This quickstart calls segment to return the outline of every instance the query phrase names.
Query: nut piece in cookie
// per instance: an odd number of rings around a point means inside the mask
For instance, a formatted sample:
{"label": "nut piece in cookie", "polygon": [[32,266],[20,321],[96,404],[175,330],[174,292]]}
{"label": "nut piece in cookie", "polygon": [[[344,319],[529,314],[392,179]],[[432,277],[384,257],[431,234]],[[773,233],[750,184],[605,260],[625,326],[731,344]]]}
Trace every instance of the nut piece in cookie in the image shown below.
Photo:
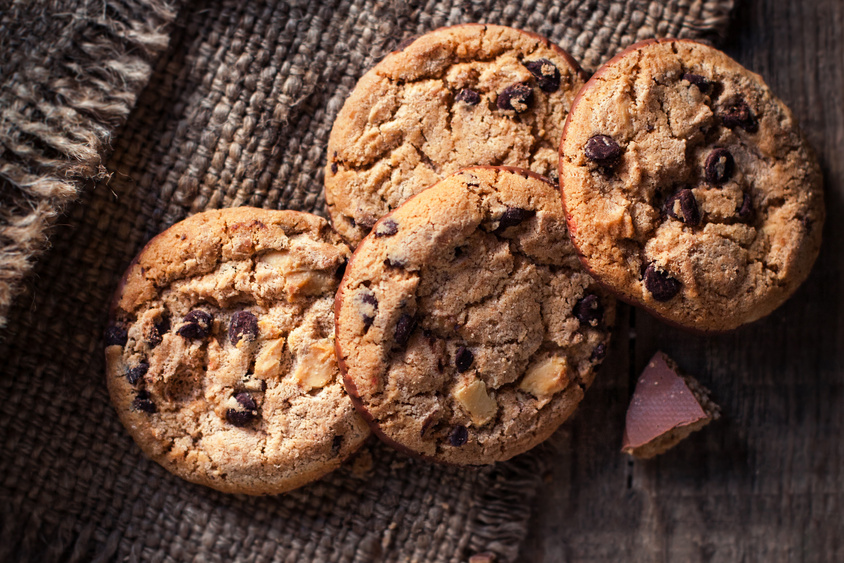
{"label": "nut piece in cookie", "polygon": [[693,432],[699,430],[720,416],[720,409],[709,397],[709,392],[691,377],[681,375],[675,363],[662,352],[657,352],[650,361],[638,380],[626,417],[622,451],[638,458],[647,459],[663,453],[673,447]]}

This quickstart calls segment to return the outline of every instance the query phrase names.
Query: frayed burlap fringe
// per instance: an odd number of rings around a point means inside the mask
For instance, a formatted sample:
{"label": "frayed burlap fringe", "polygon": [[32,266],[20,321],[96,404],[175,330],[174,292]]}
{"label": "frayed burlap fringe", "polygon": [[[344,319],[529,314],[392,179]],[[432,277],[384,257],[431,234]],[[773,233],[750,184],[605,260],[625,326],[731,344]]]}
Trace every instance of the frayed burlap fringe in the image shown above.
{"label": "frayed burlap fringe", "polygon": [[[120,134],[110,139],[115,122],[99,121],[86,133],[99,155],[113,144],[114,153],[101,170],[95,159],[73,178],[99,176],[69,209],[32,277],[32,297],[9,310],[9,335],[0,345],[0,506],[0,561],[241,561],[255,563],[282,561],[465,561],[474,553],[491,552],[498,563],[516,560],[549,459],[544,447],[495,466],[476,469],[447,468],[409,460],[381,445],[372,445],[353,462],[316,483],[282,497],[256,498],[225,495],[180,481],[143,457],[115,417],[104,386],[101,338],[109,298],[126,264],[150,237],[188,214],[209,208],[243,205],[298,209],[323,214],[322,175],[328,131],[345,98],[366,69],[404,38],[442,26],[471,21],[500,23],[546,34],[592,69],[626,44],[655,34],[714,39],[725,29],[731,0],[711,0],[522,0],[423,0],[402,2],[361,0],[196,0],[181,10],[167,48]],[[0,158],[32,178],[66,182],[71,160],[34,136],[28,136],[2,122],[18,138],[20,155],[4,150]],[[61,203],[54,194],[43,198],[43,225],[53,221]],[[106,62],[98,70],[82,69],[105,92]],[[29,31],[18,34],[48,51],[50,40]],[[34,156],[67,168],[31,168]],[[73,114],[92,121],[94,114],[74,106]],[[17,194],[18,187],[5,187],[0,201],[6,210],[6,193]],[[104,33],[117,43],[112,54],[121,52],[124,39]],[[152,52],[141,49],[134,53],[149,64]],[[67,139],[87,138],[77,127]],[[120,95],[124,108],[133,103]]]}
{"label": "frayed burlap fringe", "polygon": [[102,160],[110,145],[112,133],[124,122],[151,73],[151,61],[167,47],[168,36],[162,27],[175,17],[172,0],[98,1],[53,0],[49,1],[10,0],[0,10],[0,146],[0,328],[6,323],[6,310],[37,253],[45,247],[47,230],[68,203],[76,198],[84,181],[102,179],[108,175]]}

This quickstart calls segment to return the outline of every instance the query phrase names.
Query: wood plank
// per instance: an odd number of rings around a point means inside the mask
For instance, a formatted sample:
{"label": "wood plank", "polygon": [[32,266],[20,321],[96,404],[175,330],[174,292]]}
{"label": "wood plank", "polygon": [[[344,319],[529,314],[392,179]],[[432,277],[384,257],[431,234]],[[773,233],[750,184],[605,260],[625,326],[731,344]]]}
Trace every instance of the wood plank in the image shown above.
{"label": "wood plank", "polygon": [[[844,20],[842,0],[746,0],[740,3],[726,50],[741,63],[760,74],[796,114],[807,137],[819,153],[825,177],[828,216],[821,255],[808,280],[791,300],[768,318],[732,333],[707,338],[672,329],[638,311],[628,315],[629,328],[618,329],[610,358],[576,418],[556,437],[559,449],[550,479],[538,500],[532,532],[523,551],[524,561],[844,561],[844,406],[844,251]],[[618,452],[625,409],[634,380],[652,354],[661,348],[712,389],[725,417],[657,460],[630,462]]]}

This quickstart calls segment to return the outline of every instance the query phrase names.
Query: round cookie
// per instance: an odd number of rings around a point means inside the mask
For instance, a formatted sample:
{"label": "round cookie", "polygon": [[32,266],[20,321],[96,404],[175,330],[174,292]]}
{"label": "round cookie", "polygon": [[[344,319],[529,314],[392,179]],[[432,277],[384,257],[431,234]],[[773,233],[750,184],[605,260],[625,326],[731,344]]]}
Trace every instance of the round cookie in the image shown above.
{"label": "round cookie", "polygon": [[528,171],[514,168],[476,167],[460,171],[422,192],[380,220],[355,251],[336,297],[336,348],[347,391],[376,434],[395,447],[427,459],[454,464],[483,464],[504,460],[525,451],[547,438],[575,410],[607,349],[616,303],[583,269],[567,235],[561,203],[554,183]]}
{"label": "round cookie", "polygon": [[336,118],[329,140],[325,180],[326,203],[335,229],[354,246],[369,232],[375,221],[423,189],[459,169],[471,165],[498,165],[519,166],[544,175],[556,175],[559,141],[568,111],[585,78],[579,66],[566,52],[539,35],[497,25],[466,24],[436,30],[413,40],[383,59],[361,78]]}
{"label": "round cookie", "polygon": [[271,494],[285,492],[309,482],[334,469],[370,435],[344,390],[333,352],[333,298],[350,252],[324,219],[305,213],[244,208],[206,211],[177,223],[150,241],[130,265],[114,298],[111,323],[106,332],[106,368],[109,393],[122,422],[146,455],[184,479],[230,493]]}
{"label": "round cookie", "polygon": [[762,79],[716,49],[689,40],[650,40],[632,46],[601,67],[577,97],[567,123],[561,145],[560,182],[571,236],[587,270],[625,301],[641,306],[668,322],[700,331],[726,331],[761,318],[783,303],[806,278],[819,251],[824,214],[820,168],[788,108],[773,95]]}

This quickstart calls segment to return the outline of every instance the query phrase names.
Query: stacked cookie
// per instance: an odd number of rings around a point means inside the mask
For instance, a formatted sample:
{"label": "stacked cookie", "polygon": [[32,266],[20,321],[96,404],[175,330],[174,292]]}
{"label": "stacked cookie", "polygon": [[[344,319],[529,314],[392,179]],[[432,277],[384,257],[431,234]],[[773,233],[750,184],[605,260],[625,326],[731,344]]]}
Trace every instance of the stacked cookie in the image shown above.
{"label": "stacked cookie", "polygon": [[[615,309],[613,293],[677,324],[700,330],[724,330],[769,313],[803,281],[816,254],[823,215],[817,166],[785,108],[759,79],[719,52],[699,44],[675,41],[641,43],[615,58],[584,85],[583,72],[566,53],[542,37],[501,26],[465,25],[437,30],[403,45],[362,77],[339,114],[329,141],[325,176],[326,200],[336,234],[323,219],[304,213],[243,208],[205,212],[178,223],[151,241],[129,268],[116,295],[106,349],[109,390],[122,421],[147,455],[183,478],[225,491],[266,494],[288,491],[331,470],[365,441],[370,429],[385,442],[419,457],[453,464],[482,464],[508,459],[543,441],[576,409],[606,352]],[[550,177],[558,170],[563,197]]]}

